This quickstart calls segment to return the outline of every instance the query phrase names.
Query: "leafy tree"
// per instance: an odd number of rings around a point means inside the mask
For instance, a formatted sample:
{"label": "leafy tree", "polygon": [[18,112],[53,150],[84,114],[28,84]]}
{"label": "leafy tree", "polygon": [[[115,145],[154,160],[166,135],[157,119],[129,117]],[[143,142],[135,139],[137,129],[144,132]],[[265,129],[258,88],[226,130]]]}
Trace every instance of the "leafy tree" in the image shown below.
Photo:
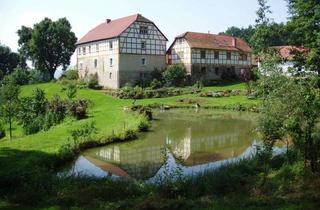
{"label": "leafy tree", "polygon": [[218,33],[221,35],[227,35],[241,38],[242,39],[247,42],[251,47],[251,38],[253,35],[255,31],[255,29],[254,27],[250,25],[249,27],[245,28],[239,28],[235,26],[230,27],[224,32]]}
{"label": "leafy tree", "polygon": [[30,28],[23,26],[18,31],[19,38],[18,42],[20,47],[20,52],[26,57],[31,59],[34,63],[36,68],[46,72],[50,75],[50,79],[54,79],[54,74],[57,68],[61,66],[64,71],[70,63],[70,59],[76,47],[75,46],[77,39],[75,35],[71,30],[71,26],[66,18],[61,18],[56,21],[52,21],[50,18],[46,18],[38,23],[33,26],[35,27]]}
{"label": "leafy tree", "polygon": [[293,78],[287,77],[282,74],[281,68],[278,67],[274,68],[278,64],[265,62],[262,67],[265,71],[265,74],[262,74],[259,83],[264,88],[263,101],[261,111],[261,116],[259,122],[259,127],[262,134],[264,142],[267,148],[271,150],[274,144],[278,141],[284,141],[289,144],[288,140],[292,140],[294,148],[299,152],[307,163],[310,163],[311,168],[314,172],[318,169],[317,165],[320,159],[320,140],[316,135],[316,121],[319,116],[320,102],[318,94],[313,83],[308,80],[300,78]]}
{"label": "leafy tree", "polygon": [[292,40],[294,45],[301,45],[310,48],[311,52],[305,57],[305,62],[307,67],[312,70],[317,71],[320,75],[320,2],[317,0],[288,0],[289,10],[291,16],[288,24],[292,30],[292,32],[295,36],[296,39]]}
{"label": "leafy tree", "polygon": [[186,77],[187,74],[186,69],[183,65],[170,65],[163,73],[163,77],[167,85],[172,86],[170,85],[177,86],[181,86],[184,84]]}
{"label": "leafy tree", "polygon": [[258,0],[259,9],[258,9],[256,13],[257,17],[256,21],[255,19],[256,25],[257,26],[265,26],[269,24],[271,20],[268,16],[268,15],[272,13],[270,9],[270,7],[267,0]]}
{"label": "leafy tree", "polygon": [[16,117],[18,108],[19,100],[18,95],[19,97],[20,87],[14,83],[12,79],[9,78],[8,77],[1,88],[1,109],[2,115],[4,119],[9,125],[9,132],[10,140],[12,137],[12,125]]}
{"label": "leafy tree", "polygon": [[6,75],[8,75],[13,72],[13,71],[18,65],[23,66],[25,66],[25,63],[18,53],[12,52],[10,48],[6,46],[0,44],[0,71],[1,71],[0,75],[0,79]]}
{"label": "leafy tree", "polygon": [[27,70],[20,67],[16,67],[18,68],[15,68],[13,72],[10,76],[12,77],[14,83],[18,85],[25,85],[29,83],[30,77],[30,72]]}

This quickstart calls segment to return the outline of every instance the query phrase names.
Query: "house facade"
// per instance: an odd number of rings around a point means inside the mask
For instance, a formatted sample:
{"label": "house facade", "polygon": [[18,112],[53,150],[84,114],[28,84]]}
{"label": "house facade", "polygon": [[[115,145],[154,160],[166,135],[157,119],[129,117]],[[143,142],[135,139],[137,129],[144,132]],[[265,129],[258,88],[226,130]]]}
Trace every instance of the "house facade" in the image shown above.
{"label": "house facade", "polygon": [[206,33],[187,32],[178,36],[177,36],[167,52],[167,64],[183,64],[186,68],[188,73],[191,77],[192,81],[202,81],[207,82],[217,80],[226,79],[230,77],[237,77],[240,75],[241,69],[251,68],[252,62],[251,48],[249,46],[244,40],[235,37],[222,35],[217,35]]}
{"label": "house facade", "polygon": [[97,74],[99,85],[107,88],[116,89],[121,87],[128,83],[133,84],[148,79],[151,72],[155,69],[162,69],[166,67],[166,44],[168,40],[153,22],[139,14],[134,15],[114,20],[107,19],[107,20],[91,30],[77,42],[77,66],[80,78],[87,79],[90,75]]}

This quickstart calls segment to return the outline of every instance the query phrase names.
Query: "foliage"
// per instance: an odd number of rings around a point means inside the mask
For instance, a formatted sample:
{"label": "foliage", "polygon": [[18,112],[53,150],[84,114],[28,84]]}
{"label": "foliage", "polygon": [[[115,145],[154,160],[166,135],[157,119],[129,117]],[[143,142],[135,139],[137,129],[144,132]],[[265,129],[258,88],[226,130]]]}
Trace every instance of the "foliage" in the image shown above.
{"label": "foliage", "polygon": [[4,138],[6,135],[4,126],[0,120],[0,139]]}
{"label": "foliage", "polygon": [[163,78],[168,86],[183,86],[186,78],[187,72],[186,73],[186,68],[182,65],[171,65],[167,67],[167,68],[163,73]]}
{"label": "foliage", "polygon": [[292,40],[294,45],[303,46],[308,48],[312,51],[306,56],[304,56],[303,62],[306,63],[307,67],[311,70],[318,72],[320,75],[320,35],[319,37],[320,31],[319,25],[320,15],[320,5],[318,0],[307,0],[309,1],[301,0],[288,0],[289,9],[290,17],[288,25],[289,25],[291,29],[291,33],[294,34],[296,39]]}
{"label": "foliage", "polygon": [[153,89],[158,89],[162,87],[162,83],[158,80],[157,79],[153,79],[151,83],[150,84],[150,88]]}
{"label": "foliage", "polygon": [[[317,171],[317,163],[320,159],[320,148],[319,139],[314,135],[316,126],[316,120],[319,116],[318,111],[320,107],[320,102],[318,93],[312,83],[308,80],[300,78],[295,79],[284,76],[278,69],[268,69],[268,73],[261,77],[260,82],[263,87],[263,101],[261,111],[261,117],[259,123],[259,128],[263,135],[264,143],[270,150],[277,141],[286,141],[288,138],[292,140],[295,148],[304,157],[305,161],[310,161],[312,171]],[[272,63],[266,67],[268,68],[273,67]]]}
{"label": "foliage", "polygon": [[61,98],[60,96],[56,95],[49,101],[48,106],[48,110],[47,114],[51,113],[53,119],[52,120],[53,124],[57,124],[61,123],[64,119],[67,113],[67,104],[68,102],[62,99]]}
{"label": "foliage", "polygon": [[65,71],[63,75],[62,74],[61,79],[74,80],[78,80],[79,78],[78,71],[74,69],[70,69],[66,71]]}
{"label": "foliage", "polygon": [[26,57],[31,59],[34,63],[37,69],[40,69],[50,75],[50,79],[54,79],[54,74],[57,68],[61,66],[64,71],[70,63],[70,59],[76,47],[75,46],[77,39],[75,35],[71,30],[71,26],[66,18],[61,18],[56,21],[53,21],[48,18],[44,18],[40,23],[35,24],[33,28],[30,28],[23,26],[18,31],[19,38],[18,42],[20,47],[19,51]]}
{"label": "foliage", "polygon": [[4,118],[5,122],[9,124],[9,135],[11,139],[12,137],[12,125],[15,119],[16,119],[19,101],[19,97],[20,88],[21,87],[15,84],[12,79],[7,79],[4,83],[1,88],[0,96],[1,100],[0,108],[1,112],[1,116]]}
{"label": "foliage", "polygon": [[69,110],[70,114],[78,120],[79,120],[83,119],[87,117],[87,110],[89,105],[89,101],[85,99],[76,99],[78,100],[70,101],[69,104]]}
{"label": "foliage", "polygon": [[18,67],[13,70],[13,71],[10,75],[12,78],[14,83],[18,85],[24,85],[28,84],[30,80],[29,71],[26,69],[20,68],[22,67]]}
{"label": "foliage", "polygon": [[47,72],[36,69],[32,69],[31,71],[30,69],[30,82],[28,83],[33,84],[48,82],[50,81],[50,76]]}
{"label": "foliage", "polygon": [[68,99],[72,99],[76,97],[77,89],[77,88],[76,84],[72,83],[69,83],[66,90],[66,94],[68,98]]}
{"label": "foliage", "polygon": [[88,88],[93,89],[95,89],[98,85],[98,74],[96,73],[94,74],[90,74],[88,80]]}
{"label": "foliage", "polygon": [[77,148],[81,146],[80,144],[85,142],[88,141],[92,140],[92,136],[97,133],[98,130],[97,129],[94,121],[87,123],[83,125],[79,128],[71,130],[70,133],[71,137],[73,141],[74,147]]}
{"label": "foliage", "polygon": [[[2,77],[6,75],[8,75],[14,71],[14,69],[20,65],[20,66],[25,67],[25,60],[21,58],[21,56],[17,53],[12,52],[10,48],[6,46],[0,44],[0,70]],[[1,76],[0,75],[0,80],[1,80]]]}
{"label": "foliage", "polygon": [[250,46],[252,46],[251,42],[251,38],[255,32],[255,28],[251,25],[246,28],[239,28],[235,26],[230,27],[224,32],[218,33],[222,35],[227,35],[235,37],[238,37],[242,39],[248,43],[249,43]]}

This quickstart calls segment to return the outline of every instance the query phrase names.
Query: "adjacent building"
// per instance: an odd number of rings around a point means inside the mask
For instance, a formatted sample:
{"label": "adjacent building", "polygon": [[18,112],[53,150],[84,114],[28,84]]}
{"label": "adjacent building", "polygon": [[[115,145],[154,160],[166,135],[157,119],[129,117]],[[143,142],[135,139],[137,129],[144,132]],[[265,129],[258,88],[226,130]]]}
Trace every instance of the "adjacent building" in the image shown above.
{"label": "adjacent building", "polygon": [[146,80],[150,77],[150,73],[155,69],[163,69],[166,65],[166,44],[168,40],[153,22],[139,14],[134,15],[114,20],[107,19],[107,20],[91,30],[77,42],[77,66],[80,78],[88,78],[90,75],[97,74],[99,83],[103,87],[115,89],[119,88],[128,83],[134,84],[142,80]]}
{"label": "adjacent building", "polygon": [[186,32],[176,37],[173,43],[169,48],[167,52],[167,60],[168,64],[183,64],[186,68],[193,81],[199,81],[207,82],[240,76],[241,69],[251,68],[252,61],[251,48],[245,41],[239,38],[223,35],[217,35],[206,33]]}

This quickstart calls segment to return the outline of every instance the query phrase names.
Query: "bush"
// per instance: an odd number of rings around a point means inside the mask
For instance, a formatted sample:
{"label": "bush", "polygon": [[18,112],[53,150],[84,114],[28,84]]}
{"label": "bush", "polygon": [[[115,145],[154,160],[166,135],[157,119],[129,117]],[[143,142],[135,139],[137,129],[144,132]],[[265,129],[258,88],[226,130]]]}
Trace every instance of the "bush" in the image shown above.
{"label": "bush", "polygon": [[162,87],[162,83],[158,80],[157,79],[153,79],[153,80],[150,84],[150,88],[153,89],[158,89]]}
{"label": "bush", "polygon": [[78,120],[79,120],[83,119],[87,117],[87,110],[89,103],[87,100],[83,99],[77,99],[79,100],[71,101],[69,105],[69,110],[70,114]]}
{"label": "bush", "polygon": [[146,119],[145,118],[141,120],[138,126],[139,131],[141,132],[145,132],[149,130],[150,128],[150,122]]}
{"label": "bush", "polygon": [[4,127],[0,121],[0,139],[4,138],[6,136]]}
{"label": "bush", "polygon": [[62,100],[60,96],[57,95],[52,98],[52,99],[48,104],[48,112],[54,114],[52,115],[53,119],[53,123],[56,124],[57,124],[63,121],[66,115],[67,111],[67,102],[63,100]]}
{"label": "bush", "polygon": [[183,65],[170,65],[162,74],[165,81],[168,86],[182,86],[184,85],[187,74],[186,69]]}
{"label": "bush", "polygon": [[77,88],[76,84],[70,83],[69,83],[66,90],[66,94],[68,98],[68,99],[72,99],[76,97],[77,89]]}
{"label": "bush", "polygon": [[29,83],[31,84],[42,83],[49,82],[50,80],[50,75],[47,73],[43,71],[35,69],[32,69],[30,72],[30,79]]}
{"label": "bush", "polygon": [[88,84],[88,88],[92,89],[96,89],[98,85],[98,75],[96,72],[95,74],[91,74],[89,75]]}
{"label": "bush", "polygon": [[76,148],[80,146],[80,143],[82,143],[86,141],[90,141],[92,139],[92,135],[97,133],[97,129],[93,120],[92,122],[88,123],[85,124],[81,126],[82,127],[70,131],[71,136],[74,142],[74,145]]}
{"label": "bush", "polygon": [[61,79],[74,80],[78,80],[79,78],[78,71],[73,69],[70,69],[66,71],[65,70],[64,74],[63,74]]}
{"label": "bush", "polygon": [[14,69],[13,73],[11,73],[11,76],[15,84],[20,85],[25,85],[29,83],[30,77],[30,73],[25,69],[23,69],[19,67],[18,67]]}

